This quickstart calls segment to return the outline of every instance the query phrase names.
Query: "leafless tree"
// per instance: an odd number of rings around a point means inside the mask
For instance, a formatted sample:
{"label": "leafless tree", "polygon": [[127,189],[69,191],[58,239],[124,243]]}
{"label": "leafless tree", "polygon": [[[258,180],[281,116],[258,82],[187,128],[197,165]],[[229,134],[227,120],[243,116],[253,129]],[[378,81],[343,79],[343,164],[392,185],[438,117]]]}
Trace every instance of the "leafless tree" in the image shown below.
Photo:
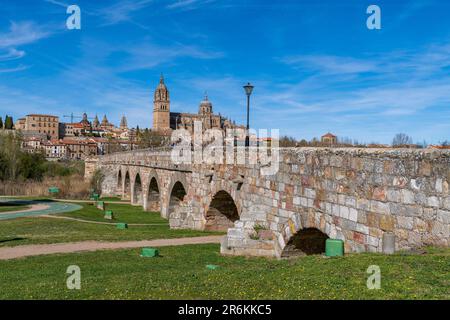
{"label": "leafless tree", "polygon": [[411,137],[404,133],[399,133],[395,135],[393,139],[392,144],[395,147],[404,146],[413,144],[413,140]]}

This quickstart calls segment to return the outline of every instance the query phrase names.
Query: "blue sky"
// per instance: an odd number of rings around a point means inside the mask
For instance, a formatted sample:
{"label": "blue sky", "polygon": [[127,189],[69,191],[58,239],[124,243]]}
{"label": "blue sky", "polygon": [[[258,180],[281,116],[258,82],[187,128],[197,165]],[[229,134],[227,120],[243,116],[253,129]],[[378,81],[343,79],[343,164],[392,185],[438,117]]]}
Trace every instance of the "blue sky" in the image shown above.
{"label": "blue sky", "polygon": [[[279,128],[280,133],[308,139],[330,131],[342,137],[349,137],[364,142],[390,143],[395,133],[406,132],[415,140],[436,143],[450,138],[450,2],[437,0],[370,0],[273,1],[217,0],[129,0],[99,1],[29,0],[15,1],[3,0],[0,9],[0,115],[13,115],[15,119],[29,113],[48,113],[60,116],[88,112],[89,116],[106,114],[112,122],[118,123],[123,113],[127,116],[129,125],[151,128],[152,120],[152,94],[163,72],[170,91],[173,111],[196,112],[206,90],[215,110],[241,123],[246,122],[245,97],[242,85],[250,81],[256,86],[252,97],[251,126],[255,128]],[[66,30],[66,6],[76,3],[81,8],[82,30]],[[382,12],[382,30],[368,30],[366,26],[366,8],[372,4],[380,5]]]}

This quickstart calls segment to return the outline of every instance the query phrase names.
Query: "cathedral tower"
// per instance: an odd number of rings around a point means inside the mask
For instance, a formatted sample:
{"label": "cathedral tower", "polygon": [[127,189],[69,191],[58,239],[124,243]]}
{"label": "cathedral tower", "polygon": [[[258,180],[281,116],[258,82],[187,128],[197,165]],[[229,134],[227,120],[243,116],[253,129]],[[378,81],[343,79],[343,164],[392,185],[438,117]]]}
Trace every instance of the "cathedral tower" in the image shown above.
{"label": "cathedral tower", "polygon": [[165,130],[170,129],[170,104],[169,91],[164,83],[164,79],[162,74],[159,83],[155,91],[154,96],[153,122],[153,130]]}

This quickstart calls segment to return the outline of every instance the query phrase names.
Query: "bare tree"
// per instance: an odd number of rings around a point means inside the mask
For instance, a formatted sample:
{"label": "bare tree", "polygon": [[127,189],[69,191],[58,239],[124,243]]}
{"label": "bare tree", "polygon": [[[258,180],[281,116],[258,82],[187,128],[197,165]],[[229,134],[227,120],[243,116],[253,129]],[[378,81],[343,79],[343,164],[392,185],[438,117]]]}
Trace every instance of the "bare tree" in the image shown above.
{"label": "bare tree", "polygon": [[279,146],[282,147],[295,147],[297,146],[297,142],[295,138],[287,136],[282,136],[279,141]]}
{"label": "bare tree", "polygon": [[413,144],[413,141],[411,137],[404,133],[399,133],[395,135],[392,142],[392,145],[396,147],[404,146]]}

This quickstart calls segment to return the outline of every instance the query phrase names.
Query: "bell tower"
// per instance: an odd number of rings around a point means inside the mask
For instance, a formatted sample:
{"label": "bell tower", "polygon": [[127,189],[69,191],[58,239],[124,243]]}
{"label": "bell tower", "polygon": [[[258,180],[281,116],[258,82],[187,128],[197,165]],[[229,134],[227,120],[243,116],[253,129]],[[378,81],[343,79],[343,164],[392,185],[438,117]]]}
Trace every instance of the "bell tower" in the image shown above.
{"label": "bell tower", "polygon": [[164,82],[164,78],[161,73],[160,81],[154,93],[154,99],[153,104],[154,102],[153,117],[153,130],[159,131],[160,130],[165,130],[170,129],[170,103],[169,92]]}

